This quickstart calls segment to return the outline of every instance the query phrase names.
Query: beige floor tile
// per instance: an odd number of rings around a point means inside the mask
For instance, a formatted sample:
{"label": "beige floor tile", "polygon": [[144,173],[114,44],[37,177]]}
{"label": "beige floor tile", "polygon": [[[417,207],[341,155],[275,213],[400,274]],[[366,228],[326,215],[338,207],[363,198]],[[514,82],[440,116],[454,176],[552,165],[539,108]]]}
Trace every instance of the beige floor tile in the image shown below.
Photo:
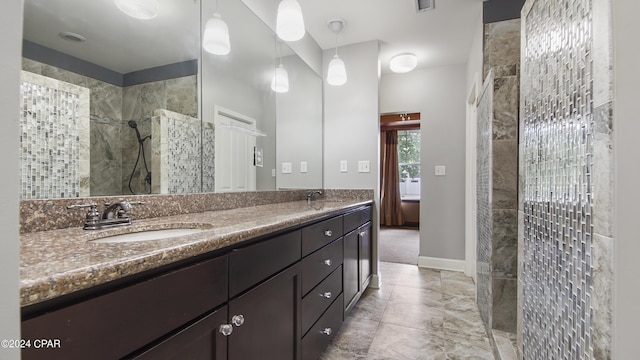
{"label": "beige floor tile", "polygon": [[390,301],[387,305],[382,318],[382,323],[402,326],[430,332],[441,332],[443,324],[443,313],[440,309],[423,305],[408,303]]}
{"label": "beige floor tile", "polygon": [[388,324],[381,324],[370,348],[367,359],[393,359],[397,360],[406,359],[446,359],[444,347],[444,341],[438,333],[424,331]]}

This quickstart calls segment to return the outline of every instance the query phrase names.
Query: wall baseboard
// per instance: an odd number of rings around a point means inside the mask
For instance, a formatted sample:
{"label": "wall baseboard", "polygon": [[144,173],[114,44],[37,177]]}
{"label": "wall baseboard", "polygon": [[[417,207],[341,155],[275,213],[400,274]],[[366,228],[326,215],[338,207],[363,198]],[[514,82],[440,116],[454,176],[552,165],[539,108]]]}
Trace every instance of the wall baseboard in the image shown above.
{"label": "wall baseboard", "polygon": [[451,271],[464,272],[466,264],[465,260],[446,259],[440,258],[436,258],[420,256],[418,259],[418,266],[421,267],[432,268],[442,270],[447,270]]}

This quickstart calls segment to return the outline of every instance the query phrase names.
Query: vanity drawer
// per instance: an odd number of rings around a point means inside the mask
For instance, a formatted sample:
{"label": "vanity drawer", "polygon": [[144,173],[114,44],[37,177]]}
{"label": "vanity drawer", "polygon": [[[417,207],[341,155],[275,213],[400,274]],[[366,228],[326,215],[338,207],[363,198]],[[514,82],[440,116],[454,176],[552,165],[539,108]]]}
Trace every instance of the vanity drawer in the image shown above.
{"label": "vanity drawer", "polygon": [[42,315],[22,322],[22,339],[58,339],[62,341],[60,348],[43,349],[27,348],[22,353],[22,359],[111,359],[120,358],[185,324],[227,301],[227,277],[228,257],[227,255],[200,263],[72,305]]}
{"label": "vanity drawer", "polygon": [[333,241],[342,236],[343,224],[342,216],[339,216],[308,226],[302,229],[302,256],[305,256]]}
{"label": "vanity drawer", "polygon": [[302,330],[303,334],[306,333],[313,324],[320,316],[342,292],[342,267],[340,267],[324,280],[303,298],[302,303]]}
{"label": "vanity drawer", "polygon": [[326,277],[341,265],[343,260],[343,242],[341,238],[310,255],[302,261],[302,294],[305,295]]}
{"label": "vanity drawer", "polygon": [[229,296],[233,297],[301,259],[301,231],[297,230],[250,246],[234,250],[230,253],[229,264]]}
{"label": "vanity drawer", "polygon": [[343,231],[345,234],[359,227],[367,222],[371,221],[371,206],[367,206],[367,207],[360,209],[344,215],[344,227]]}
{"label": "vanity drawer", "polygon": [[341,294],[329,308],[302,339],[302,360],[317,360],[322,354],[327,347],[330,341],[339,329],[342,324],[343,318],[343,297]]}

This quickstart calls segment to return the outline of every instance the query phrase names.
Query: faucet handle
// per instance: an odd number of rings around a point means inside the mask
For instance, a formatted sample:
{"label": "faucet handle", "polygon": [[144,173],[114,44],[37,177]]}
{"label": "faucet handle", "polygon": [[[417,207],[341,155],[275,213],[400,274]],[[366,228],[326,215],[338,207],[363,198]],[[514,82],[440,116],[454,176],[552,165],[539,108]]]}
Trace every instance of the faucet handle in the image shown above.
{"label": "faucet handle", "polygon": [[100,219],[100,215],[97,210],[97,204],[95,203],[90,203],[88,204],[76,204],[67,206],[67,209],[76,209],[89,208],[88,212],[86,214],[86,224],[96,223]]}

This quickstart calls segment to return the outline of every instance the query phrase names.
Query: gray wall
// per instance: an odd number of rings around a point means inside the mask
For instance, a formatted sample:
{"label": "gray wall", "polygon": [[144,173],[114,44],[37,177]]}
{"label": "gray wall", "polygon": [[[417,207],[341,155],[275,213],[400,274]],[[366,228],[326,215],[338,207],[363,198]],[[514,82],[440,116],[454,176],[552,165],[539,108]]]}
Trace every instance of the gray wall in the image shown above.
{"label": "gray wall", "polygon": [[[465,257],[464,227],[465,171],[465,128],[466,64],[462,64],[425,69],[415,70],[406,74],[386,74],[382,76],[380,90],[380,112],[421,112],[421,166],[420,243],[420,257],[429,262],[432,258],[463,261]],[[435,165],[446,165],[446,177],[434,177]]]}
{"label": "gray wall", "polygon": [[637,45],[637,33],[629,30],[637,26],[637,18],[640,7],[638,2],[623,0],[614,0],[613,4],[614,64],[614,113],[616,172],[615,176],[617,193],[615,201],[616,225],[616,241],[614,257],[616,266],[614,297],[615,304],[614,309],[613,348],[612,359],[633,359],[638,355],[637,330],[640,323],[640,312],[637,307],[640,302],[640,287],[636,286],[640,273],[637,263],[640,246],[638,239],[637,210],[640,203],[640,193],[638,189],[638,134],[640,134],[640,124],[638,120],[638,85],[640,81],[640,49]]}
{"label": "gray wall", "polygon": [[[3,234],[0,244],[0,263],[2,267],[0,273],[0,288],[2,292],[0,300],[0,339],[20,339],[19,312],[19,237],[18,233],[19,171],[19,119],[18,115],[22,26],[23,1],[12,0],[3,4],[3,8],[0,14],[0,32],[4,34],[0,41],[0,46],[3,50],[0,60],[0,118],[3,124],[0,134],[0,146],[3,155],[0,159],[0,167],[6,171],[1,181],[0,201],[3,205],[0,209],[0,224]],[[0,358],[8,360],[19,359],[20,355],[19,350],[0,347]]]}
{"label": "gray wall", "polygon": [[[288,73],[290,89],[287,93],[276,93],[276,115],[277,119],[276,134],[278,141],[276,152],[277,189],[317,189],[322,188],[322,141],[322,86],[323,80],[315,72],[311,71],[301,58],[295,55],[284,57],[282,61]],[[281,165],[284,161],[292,163],[292,174],[281,174]],[[301,160],[307,162],[307,171],[302,173],[300,167]]]}
{"label": "gray wall", "polygon": [[[373,257],[378,258],[377,249],[379,194],[379,148],[378,59],[379,45],[378,41],[371,41],[338,48],[338,54],[345,63],[348,79],[347,83],[341,86],[331,86],[326,83],[326,74],[329,61],[336,52],[332,49],[323,52],[324,116],[324,128],[323,183],[325,189],[374,189],[375,209],[373,216]],[[370,160],[370,173],[357,173],[357,162],[361,160]],[[348,160],[348,173],[341,173],[339,165],[341,160]],[[374,278],[371,285],[376,286],[378,281],[377,263],[374,262]]]}

